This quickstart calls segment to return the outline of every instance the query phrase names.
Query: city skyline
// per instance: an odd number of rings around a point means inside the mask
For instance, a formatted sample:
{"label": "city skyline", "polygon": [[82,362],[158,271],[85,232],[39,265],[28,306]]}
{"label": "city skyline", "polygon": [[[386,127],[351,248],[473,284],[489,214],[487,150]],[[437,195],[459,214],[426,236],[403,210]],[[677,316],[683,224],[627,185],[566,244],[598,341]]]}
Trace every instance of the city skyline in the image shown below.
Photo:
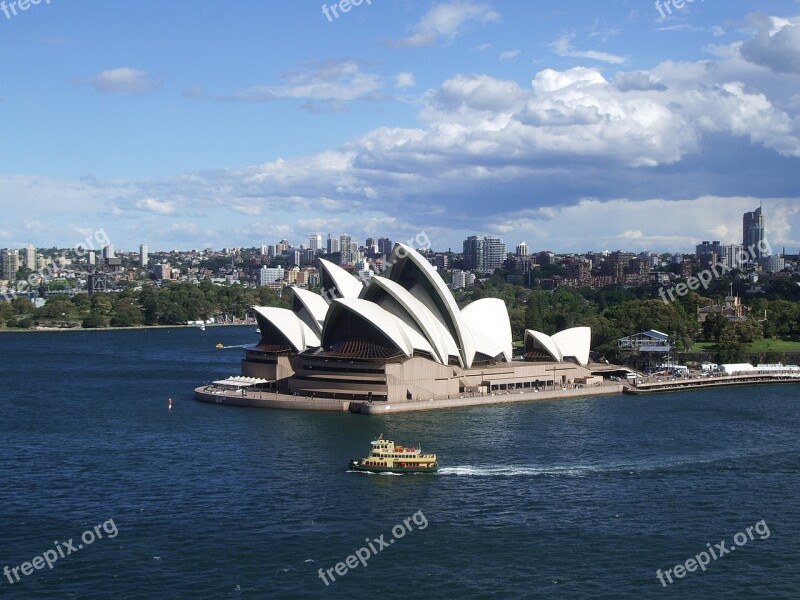
{"label": "city skyline", "polygon": [[534,10],[526,3],[461,0],[361,5],[330,19],[314,4],[241,2],[234,11],[204,11],[187,4],[143,1],[127,7],[76,2],[43,4],[10,17],[0,14],[2,56],[20,56],[0,71],[0,122],[10,143],[0,148],[0,193],[4,199],[0,247],[74,245],[101,227],[119,248],[134,248],[145,240],[153,248],[257,246],[265,239],[306,239],[311,231],[338,230],[360,240],[380,233],[401,241],[424,231],[436,247],[457,249],[470,234],[496,236],[557,252],[618,249],[689,252],[700,239],[740,243],[741,214],[761,204],[770,216],[770,242],[776,247],[800,247],[800,206],[796,173],[800,160],[798,3],[767,0],[754,12],[742,3],[687,3],[661,12],[651,4],[542,3]]}

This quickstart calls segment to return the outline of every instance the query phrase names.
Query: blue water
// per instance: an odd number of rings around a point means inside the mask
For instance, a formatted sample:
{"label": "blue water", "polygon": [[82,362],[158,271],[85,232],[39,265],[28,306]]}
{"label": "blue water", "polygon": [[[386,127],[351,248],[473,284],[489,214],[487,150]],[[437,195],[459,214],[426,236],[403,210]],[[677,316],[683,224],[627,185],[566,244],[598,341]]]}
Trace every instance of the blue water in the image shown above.
{"label": "blue water", "polygon": [[[0,566],[13,568],[72,538],[75,547],[84,532],[106,522],[101,539],[13,582],[0,574],[0,597],[39,598],[476,598],[800,598],[798,555],[800,548],[800,384],[753,387],[642,397],[617,396],[374,417],[236,408],[194,402],[193,386],[236,373],[242,350],[213,347],[251,342],[258,336],[251,327],[196,329],[0,334],[3,377],[0,395]],[[440,475],[390,476],[345,473],[347,459],[364,455],[372,438],[382,432],[408,445],[421,444],[440,454]],[[734,535],[762,521],[769,530],[708,565],[663,587],[656,575],[724,540],[731,548]],[[371,556],[325,586],[317,569],[332,569],[362,546]],[[366,543],[383,535],[387,547],[372,553]]]}

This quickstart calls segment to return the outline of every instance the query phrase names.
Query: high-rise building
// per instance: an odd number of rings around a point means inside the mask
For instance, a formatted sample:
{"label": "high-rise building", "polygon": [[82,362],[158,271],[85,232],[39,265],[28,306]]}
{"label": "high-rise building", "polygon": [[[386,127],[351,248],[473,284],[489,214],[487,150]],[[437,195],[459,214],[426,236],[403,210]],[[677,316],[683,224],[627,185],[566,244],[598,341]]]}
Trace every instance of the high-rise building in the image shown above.
{"label": "high-rise building", "polygon": [[468,270],[484,270],[486,262],[485,256],[486,250],[486,246],[484,238],[472,235],[468,237],[463,243],[464,268]]}
{"label": "high-rise building", "polygon": [[261,245],[260,248],[260,255],[263,256],[268,256],[268,245]]}
{"label": "high-rise building", "polygon": [[93,266],[97,265],[96,264],[96,253],[93,251],[89,251],[87,254],[87,259],[88,265]]}
{"label": "high-rise building", "polygon": [[0,253],[0,266],[2,270],[2,278],[10,280],[15,280],[20,266],[19,255],[19,251],[15,249],[3,249]]}
{"label": "high-rise building", "polygon": [[286,251],[291,247],[290,243],[286,239],[282,239],[276,246],[276,250],[277,254],[282,254]]}
{"label": "high-rise building", "polygon": [[723,266],[729,269],[739,269],[746,264],[751,257],[745,253],[743,245],[738,244],[723,245],[720,260]]}
{"label": "high-rise building", "polygon": [[387,255],[391,254],[393,248],[393,244],[390,238],[378,238],[378,251],[380,254]]}
{"label": "high-rise building", "polygon": [[723,247],[719,241],[702,241],[701,244],[696,245],[696,256],[703,267],[714,265],[720,262],[723,254]]}
{"label": "high-rise building", "polygon": [[505,259],[506,251],[505,245],[502,239],[492,236],[470,236],[463,242],[464,261],[464,265],[467,270],[474,270],[486,273],[492,273],[495,269],[501,268]]}
{"label": "high-rise building", "polygon": [[340,235],[339,241],[340,255],[340,265],[347,266],[354,264],[352,248],[352,243],[351,236],[345,233]]}
{"label": "high-rise building", "polygon": [[504,242],[501,238],[490,236],[486,236],[487,249],[486,258],[487,262],[486,267],[488,272],[494,272],[495,269],[501,268],[506,257],[506,247]]}
{"label": "high-rise building", "polygon": [[765,238],[764,220],[761,205],[755,211],[743,213],[743,245],[748,252],[755,258],[761,258],[767,255],[764,242]]}
{"label": "high-rise building", "polygon": [[32,244],[27,244],[25,251],[25,264],[26,268],[30,270],[35,271],[37,266],[36,263],[36,247]]}
{"label": "high-rise building", "polygon": [[113,258],[115,257],[115,253],[113,244],[109,244],[105,246],[104,246],[102,250],[102,257],[105,259]]}
{"label": "high-rise building", "polygon": [[333,254],[339,252],[339,238],[333,238],[329,236],[327,242],[327,254]]}
{"label": "high-rise building", "polygon": [[517,255],[526,256],[528,255],[528,246],[526,242],[522,241],[517,245],[516,249],[516,253]]}
{"label": "high-rise building", "polygon": [[145,269],[148,265],[148,246],[145,244],[140,244],[140,266]]}
{"label": "high-rise building", "polygon": [[323,237],[321,233],[312,233],[309,237],[309,247],[315,254],[319,251],[323,250]]}

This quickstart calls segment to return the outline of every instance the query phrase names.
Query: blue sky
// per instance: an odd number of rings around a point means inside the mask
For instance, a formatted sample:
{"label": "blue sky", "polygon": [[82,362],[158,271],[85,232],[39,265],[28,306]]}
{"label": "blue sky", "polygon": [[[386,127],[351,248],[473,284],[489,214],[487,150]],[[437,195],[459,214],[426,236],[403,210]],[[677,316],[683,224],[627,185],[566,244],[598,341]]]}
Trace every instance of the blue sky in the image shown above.
{"label": "blue sky", "polygon": [[24,10],[0,3],[0,246],[73,246],[101,227],[118,248],[134,249],[142,242],[155,249],[262,245],[286,238],[299,245],[313,232],[408,240],[424,231],[435,249],[459,248],[467,234],[499,234],[511,248],[524,239],[532,249],[690,251],[699,240],[741,241],[741,214],[763,203],[768,237],[774,248],[800,249],[800,3],[795,0],[753,2],[710,0],[655,2],[367,0],[329,19],[317,0],[203,2],[42,0]]}

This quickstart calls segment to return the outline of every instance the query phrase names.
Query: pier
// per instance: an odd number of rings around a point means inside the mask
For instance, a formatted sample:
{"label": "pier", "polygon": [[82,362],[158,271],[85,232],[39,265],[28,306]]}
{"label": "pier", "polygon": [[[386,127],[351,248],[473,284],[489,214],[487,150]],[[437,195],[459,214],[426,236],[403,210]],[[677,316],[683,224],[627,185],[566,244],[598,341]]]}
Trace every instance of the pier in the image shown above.
{"label": "pier", "polygon": [[246,407],[318,411],[348,412],[367,415],[468,407],[475,406],[529,402],[539,400],[576,398],[594,396],[604,396],[621,394],[623,390],[623,383],[605,383],[597,386],[575,386],[564,388],[558,386],[538,391],[512,391],[499,393],[467,395],[450,398],[434,398],[395,402],[376,401],[371,403],[360,400],[337,399],[283,394],[267,390],[256,390],[232,391],[215,389],[211,386],[201,386],[195,389],[195,399],[201,402]]}

